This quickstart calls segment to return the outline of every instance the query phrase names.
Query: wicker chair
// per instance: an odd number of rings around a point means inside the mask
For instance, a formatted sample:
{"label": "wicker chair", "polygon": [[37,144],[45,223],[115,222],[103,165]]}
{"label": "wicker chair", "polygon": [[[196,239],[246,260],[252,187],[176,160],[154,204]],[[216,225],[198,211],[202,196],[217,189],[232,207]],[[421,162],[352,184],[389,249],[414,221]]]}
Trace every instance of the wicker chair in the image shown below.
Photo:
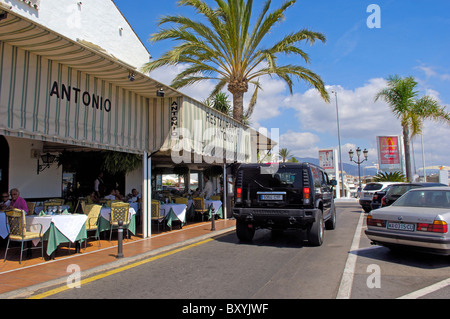
{"label": "wicker chair", "polygon": [[221,200],[221,196],[219,195],[214,195],[210,197],[211,200],[215,200],[216,201]]}
{"label": "wicker chair", "polygon": [[188,199],[184,197],[178,197],[176,198],[175,199],[175,203],[178,204],[186,204],[187,206],[188,200]]}
{"label": "wicker chair", "polygon": [[113,229],[119,227],[119,221],[123,221],[123,227],[127,229],[127,238],[129,233],[128,231],[128,227],[130,222],[129,215],[129,211],[130,205],[129,203],[119,202],[114,202],[112,203],[111,204],[111,208],[110,229],[110,240],[111,242],[112,233]]}
{"label": "wicker chair", "polygon": [[5,253],[4,261],[6,261],[9,245],[11,241],[21,243],[21,250],[19,264],[22,260],[22,256],[24,248],[24,242],[28,242],[37,239],[39,239],[41,243],[41,247],[36,247],[34,248],[30,247],[25,249],[34,249],[41,248],[42,258],[44,258],[43,243],[42,225],[38,224],[34,224],[41,227],[38,233],[36,232],[27,231],[26,224],[25,211],[17,209],[12,209],[14,210],[6,211],[6,215],[9,227],[10,232]]}
{"label": "wicker chair", "polygon": [[[160,205],[161,205],[160,201],[154,200],[152,200],[151,205],[151,221],[157,223],[158,227],[158,233],[159,231],[159,225],[163,223],[165,219],[165,214],[161,214],[161,209]],[[162,211],[164,211],[165,212],[164,208]]]}
{"label": "wicker chair", "polygon": [[200,214],[201,214],[202,218],[202,222],[204,220],[204,216],[208,211],[208,210],[205,206],[204,198],[200,197],[196,198],[193,198],[193,202],[194,208],[195,213]]}
{"label": "wicker chair", "polygon": [[28,213],[31,214],[29,215],[34,214],[36,203],[34,202],[29,202],[27,201]]}
{"label": "wicker chair", "polygon": [[[100,247],[100,236],[98,226],[98,221],[100,212],[102,207],[101,205],[94,204],[90,204],[85,206],[85,212],[88,218],[87,217],[86,224],[86,230],[87,232],[91,232],[95,231],[95,236],[90,236],[96,238],[98,241],[98,247]],[[87,239],[86,237],[85,244],[85,250],[87,246]]]}

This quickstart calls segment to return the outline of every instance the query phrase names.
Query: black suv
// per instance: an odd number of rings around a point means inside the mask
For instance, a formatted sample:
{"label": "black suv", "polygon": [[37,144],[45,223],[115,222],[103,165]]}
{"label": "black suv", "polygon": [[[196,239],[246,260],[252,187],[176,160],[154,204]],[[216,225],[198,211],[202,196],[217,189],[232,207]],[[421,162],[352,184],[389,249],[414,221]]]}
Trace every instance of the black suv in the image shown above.
{"label": "black suv", "polygon": [[319,246],[323,243],[324,229],[334,229],[336,224],[336,213],[333,196],[333,188],[336,184],[335,180],[330,181],[327,174],[321,167],[307,163],[281,163],[277,164],[242,164],[237,168],[235,187],[235,205],[233,209],[233,215],[236,219],[236,230],[238,238],[243,241],[251,241],[257,228],[266,228],[274,230],[295,229],[307,230],[308,240],[311,245]]}

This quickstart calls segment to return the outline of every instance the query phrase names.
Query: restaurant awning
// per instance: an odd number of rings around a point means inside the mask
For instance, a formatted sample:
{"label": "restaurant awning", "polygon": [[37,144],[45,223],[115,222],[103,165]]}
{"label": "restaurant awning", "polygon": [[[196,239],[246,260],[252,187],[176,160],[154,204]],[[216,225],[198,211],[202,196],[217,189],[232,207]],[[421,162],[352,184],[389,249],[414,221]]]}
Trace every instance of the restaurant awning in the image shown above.
{"label": "restaurant awning", "polygon": [[[139,72],[132,66],[117,59],[96,45],[80,39],[73,41],[45,27],[23,17],[1,6],[0,11],[7,11],[7,18],[0,21],[0,134],[22,137],[77,146],[136,153],[151,152],[158,149],[164,141],[170,125],[170,104],[172,99],[180,99],[181,93]],[[156,94],[161,88],[164,92],[164,99]]]}

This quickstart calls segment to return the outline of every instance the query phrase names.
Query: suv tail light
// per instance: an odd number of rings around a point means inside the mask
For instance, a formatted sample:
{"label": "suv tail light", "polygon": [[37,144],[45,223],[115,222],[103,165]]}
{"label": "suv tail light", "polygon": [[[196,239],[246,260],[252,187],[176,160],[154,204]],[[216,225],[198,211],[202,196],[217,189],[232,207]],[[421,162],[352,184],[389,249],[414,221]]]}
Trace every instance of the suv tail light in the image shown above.
{"label": "suv tail light", "polygon": [[310,188],[308,187],[304,187],[303,190],[303,200],[305,204],[309,204],[310,202]]}
{"label": "suv tail light", "polygon": [[242,188],[240,187],[239,186],[236,190],[236,194],[237,202],[241,202],[242,200]]}
{"label": "suv tail light", "polygon": [[385,195],[383,198],[382,196],[381,203],[382,208],[383,206],[387,206]]}
{"label": "suv tail light", "polygon": [[448,225],[445,221],[437,220],[436,220],[432,223],[434,224],[422,223],[418,223],[417,226],[417,231],[433,232],[438,233],[446,233],[448,230]]}

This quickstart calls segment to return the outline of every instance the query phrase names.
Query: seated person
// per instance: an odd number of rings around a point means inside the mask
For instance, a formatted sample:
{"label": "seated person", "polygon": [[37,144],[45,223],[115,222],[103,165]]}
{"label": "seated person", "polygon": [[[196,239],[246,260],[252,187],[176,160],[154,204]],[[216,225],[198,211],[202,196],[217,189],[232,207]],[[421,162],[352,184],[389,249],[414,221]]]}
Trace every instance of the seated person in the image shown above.
{"label": "seated person", "polygon": [[21,196],[20,198],[20,193],[18,189],[17,188],[13,188],[10,192],[11,197],[10,206],[7,208],[14,208],[22,210],[24,210],[27,215],[28,212],[28,207],[26,201]]}
{"label": "seated person", "polygon": [[128,196],[128,202],[140,202],[141,200],[141,196],[138,191],[134,188],[133,188],[131,192]]}
{"label": "seated person", "polygon": [[2,198],[0,200],[0,210],[6,209],[6,208],[10,206],[10,201],[8,192],[3,192],[2,194]]}
{"label": "seated person", "polygon": [[108,200],[116,200],[116,191],[115,189],[111,189],[109,195],[106,195],[104,198]]}
{"label": "seated person", "polygon": [[87,204],[96,204],[100,201],[99,200],[95,191],[93,191],[87,198]]}

